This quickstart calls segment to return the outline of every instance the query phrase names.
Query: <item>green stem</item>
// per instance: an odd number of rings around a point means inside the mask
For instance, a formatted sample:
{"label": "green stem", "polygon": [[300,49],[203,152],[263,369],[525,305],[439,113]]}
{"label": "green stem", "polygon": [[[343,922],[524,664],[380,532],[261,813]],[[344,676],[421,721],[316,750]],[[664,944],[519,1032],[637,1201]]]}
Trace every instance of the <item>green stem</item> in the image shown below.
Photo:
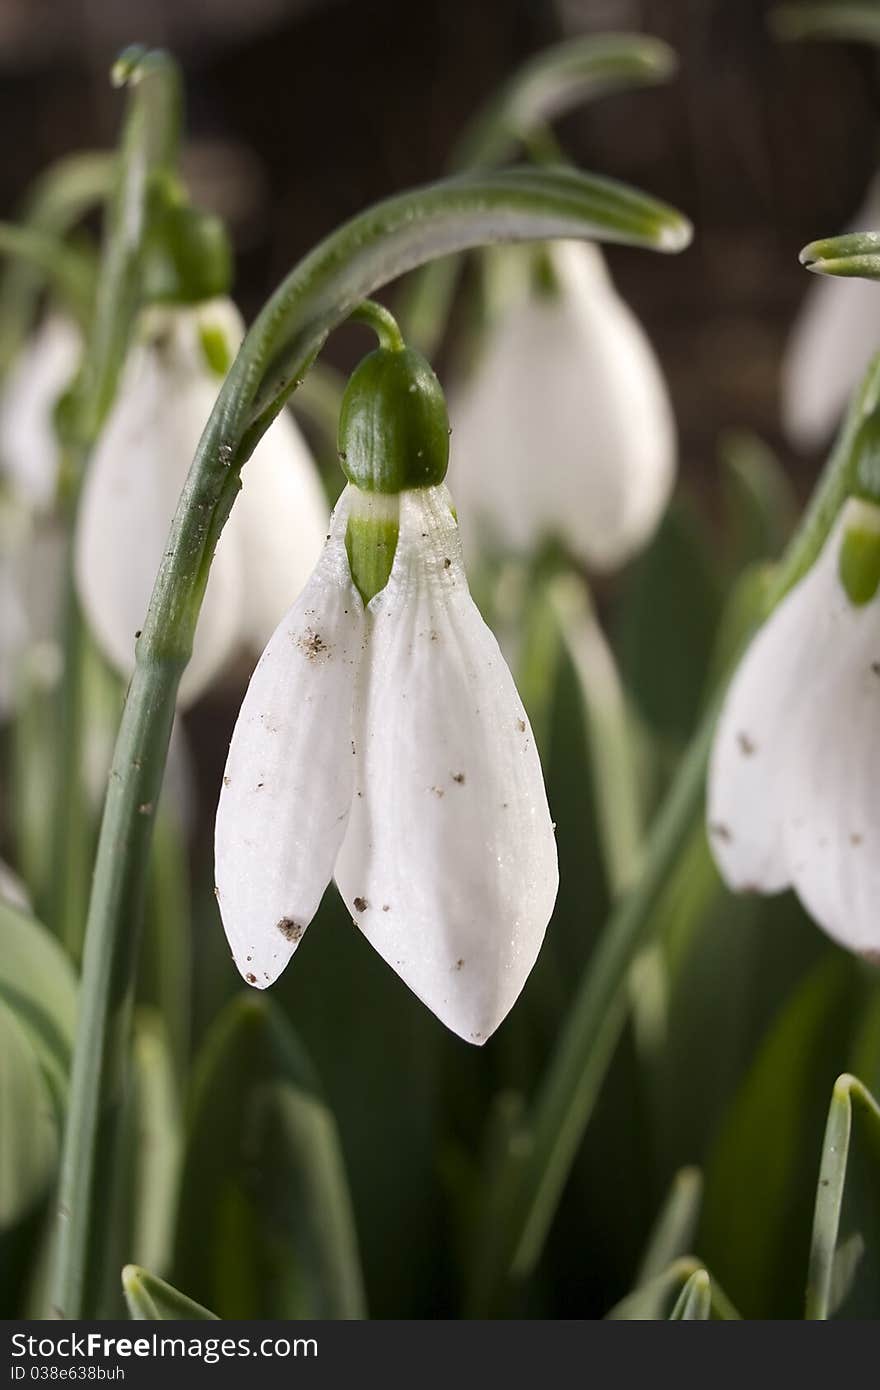
{"label": "green stem", "polygon": [[396,319],[384,306],[373,300],[366,300],[355,308],[349,316],[349,321],[362,323],[371,328],[375,334],[382,349],[399,352],[405,348],[405,343]]}
{"label": "green stem", "polygon": [[136,663],[119,730],[98,849],[89,910],[69,1109],[62,1156],[55,1303],[65,1317],[81,1317],[90,1305],[91,1226],[101,1199],[100,1155],[120,1106],[120,1063],[129,1024],[153,814],[161,786],[179,681],[187,662],[213,551],[239,488],[241,467],[334,328],[365,298],[393,278],[432,257],[500,239],[609,236],[669,251],[687,243],[689,227],[677,214],[619,185],[571,173],[515,171],[443,182],[387,201],[354,218],[302,261],[275,292],[251,328],[219,394],[183,490],[136,653]]}

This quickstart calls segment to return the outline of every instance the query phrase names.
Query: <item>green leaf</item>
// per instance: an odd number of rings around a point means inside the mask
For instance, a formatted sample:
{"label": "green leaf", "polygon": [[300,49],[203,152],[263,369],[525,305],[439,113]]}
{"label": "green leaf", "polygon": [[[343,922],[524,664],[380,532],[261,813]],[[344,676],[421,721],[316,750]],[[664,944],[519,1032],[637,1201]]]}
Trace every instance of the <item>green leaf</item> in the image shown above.
{"label": "green leaf", "polygon": [[76,1011],[76,979],[68,958],[51,934],[30,916],[4,902],[0,902],[0,998],[22,1027],[44,1072],[52,1095],[59,1104],[65,1094],[73,1040]]}
{"label": "green leaf", "polygon": [[[449,164],[457,172],[501,164],[512,156],[518,144],[531,145],[545,130],[545,124],[581,103],[624,88],[651,85],[665,80],[675,72],[678,63],[672,48],[654,37],[636,34],[610,34],[579,37],[549,48],[533,57],[507,80],[466,127]],[[431,356],[442,335],[457,282],[459,259],[447,257],[427,265],[408,281],[402,315],[410,343]]]}
{"label": "green leaf", "polygon": [[[708,1280],[709,1292],[709,1311],[699,1315],[717,1320],[737,1320],[741,1317],[714,1278],[710,1277],[700,1262],[692,1256],[686,1256],[675,1261],[663,1272],[639,1286],[616,1305],[606,1316],[608,1320],[667,1320],[685,1315],[677,1311],[684,1292],[697,1275],[698,1300],[706,1297],[701,1291]],[[691,1312],[686,1315],[691,1317],[695,1314]]]}
{"label": "green leaf", "polygon": [[706,1187],[699,1243],[711,1268],[717,1271],[746,1317],[789,1318],[799,1316],[808,1251],[810,1214],[815,1186],[815,1157],[824,1118],[824,1099],[845,1054],[853,1010],[853,963],[841,953],[828,954],[803,980],[775,1020],[726,1115],[705,1169]]}
{"label": "green leaf", "polygon": [[667,44],[651,36],[631,33],[610,33],[575,38],[550,47],[529,60],[493,95],[482,110],[472,119],[453,156],[452,166],[457,169],[486,167],[504,162],[531,133],[580,104],[615,91],[658,84],[669,79],[677,69],[676,54]]}
{"label": "green leaf", "polygon": [[584,719],[589,745],[589,763],[608,883],[613,896],[619,895],[636,878],[641,852],[643,809],[641,791],[634,753],[632,724],[614,657],[597,620],[587,587],[572,574],[557,578],[548,588],[549,602],[577,676],[583,700]]}
{"label": "green leaf", "polygon": [[805,1317],[813,1320],[839,1316],[850,1319],[872,1319],[880,1305],[880,1107],[858,1078],[844,1073],[835,1084],[828,1114],[816,1198],[809,1268]]}
{"label": "green leaf", "polygon": [[335,1124],[311,1068],[289,1026],[268,999],[250,994],[235,998],[212,1028],[198,1061],[178,1220],[176,1278],[226,1317],[355,1318],[363,1315],[363,1294],[353,1221]]}
{"label": "green leaf", "polygon": [[[29,190],[17,221],[29,229],[61,241],[92,205],[105,197],[111,185],[113,174],[113,156],[107,153],[84,151],[62,158],[43,172]],[[27,333],[36,310],[46,268],[14,256],[0,271],[0,373],[5,372],[16,355]]]}
{"label": "green leaf", "polygon": [[689,736],[698,718],[720,616],[722,594],[715,556],[709,546],[705,531],[688,499],[676,497],[650,547],[637,559],[622,583],[614,629],[624,685],[649,727],[660,736],[677,744]]}
{"label": "green leaf", "polygon": [[140,1009],[135,1018],[133,1042],[133,1063],[134,1121],[131,1138],[132,1173],[131,1226],[129,1249],[133,1261],[155,1270],[170,1268],[173,1252],[174,1230],[183,1142],[182,1123],[175,1066],[163,1020],[151,1011]]}
{"label": "green leaf", "polygon": [[863,278],[874,280],[880,278],[880,231],[861,231],[813,241],[805,246],[799,253],[800,264],[813,273],[851,278]]}
{"label": "green leaf", "polygon": [[669,1316],[669,1320],[708,1320],[711,1316],[712,1305],[711,1296],[711,1285],[708,1273],[705,1269],[698,1269],[692,1273],[683,1287]]}
{"label": "green leaf", "polygon": [[819,40],[834,39],[860,41],[880,44],[880,13],[874,0],[862,0],[862,3],[840,0],[836,2],[812,3],[808,0],[779,5],[770,11],[768,21],[772,31],[777,38],[784,40],[814,39]]}
{"label": "green leaf", "polygon": [[641,1261],[636,1283],[642,1285],[657,1277],[675,1260],[683,1256],[692,1245],[697,1227],[703,1188],[702,1174],[697,1167],[684,1167],[676,1174],[665,1201],[659,1213]]}
{"label": "green leaf", "polygon": [[731,569],[734,575],[754,564],[778,558],[793,528],[797,512],[797,504],[791,484],[776,455],[758,436],[747,431],[727,431],[721,439],[719,448],[728,525],[731,535]]}
{"label": "green leaf", "polygon": [[165,1281],[151,1274],[147,1270],[132,1264],[122,1269],[122,1285],[130,1316],[134,1320],[218,1320],[217,1315],[180,1292]]}
{"label": "green leaf", "polygon": [[29,1213],[46,1192],[53,1176],[58,1154],[60,1125],[55,1095],[33,1042],[33,1035],[19,1013],[0,1002],[0,1235],[4,1235]]}

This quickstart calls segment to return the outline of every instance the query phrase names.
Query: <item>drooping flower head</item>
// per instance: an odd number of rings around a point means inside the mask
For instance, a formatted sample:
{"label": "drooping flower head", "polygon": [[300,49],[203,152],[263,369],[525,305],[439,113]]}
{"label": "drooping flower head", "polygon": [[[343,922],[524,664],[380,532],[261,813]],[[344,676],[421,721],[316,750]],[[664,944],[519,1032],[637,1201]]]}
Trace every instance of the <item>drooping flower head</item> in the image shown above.
{"label": "drooping flower head", "polygon": [[[241,319],[231,302],[220,298],[192,307],[153,308],[144,313],[113,407],[88,470],[79,511],[75,553],[77,588],[95,637],[113,666],[127,674],[133,668],[136,631],[141,627],[181,489],[222,380],[243,334]],[[315,466],[290,413],[284,411],[262,439],[250,461],[241,496],[218,545],[196,633],[193,658],[182,683],[182,701],[192,700],[203,690],[239,645],[260,650],[293,592],[304,583],[326,534],[327,508]]]}
{"label": "drooping flower head", "polygon": [[247,982],[263,989],[287,966],[333,877],[356,925],[422,1001],[456,1034],[476,1044],[486,1040],[513,1006],[536,959],[559,885],[555,844],[537,750],[529,722],[497,643],[470,598],[451,498],[444,482],[448,452],[447,416],[439,384],[424,359],[402,346],[382,347],[363,361],[347,388],[340,424],[341,458],[350,481],[334,512],[325,549],[305,589],[279,625],[254,673],[233,735],[216,819],[216,882],[221,914],[237,966]]}
{"label": "drooping flower head", "polygon": [[522,553],[548,538],[563,541],[577,559],[597,570],[615,569],[635,553],[651,538],[669,499],[675,476],[676,441],[673,415],[660,368],[640,324],[615,290],[598,246],[563,241],[546,248],[551,284],[512,298],[489,331],[480,360],[452,407],[454,439],[453,483],[472,532],[481,529],[490,540]]}
{"label": "drooping flower head", "polygon": [[726,884],[735,890],[774,893],[793,886],[810,914],[839,943],[867,957],[880,958],[880,808],[876,791],[880,782],[880,506],[852,497],[844,505],[817,561],[774,611],[753,640],[731,683],[716,730],[708,783],[708,830],[715,858]]}

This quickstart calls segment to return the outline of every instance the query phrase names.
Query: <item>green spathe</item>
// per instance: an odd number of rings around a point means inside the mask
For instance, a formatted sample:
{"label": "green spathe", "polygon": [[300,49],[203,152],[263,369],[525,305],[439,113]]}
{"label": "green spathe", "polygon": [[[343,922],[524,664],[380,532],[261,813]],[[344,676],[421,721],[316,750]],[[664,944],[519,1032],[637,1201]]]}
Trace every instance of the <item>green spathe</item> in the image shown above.
{"label": "green spathe", "polygon": [[441,386],[428,361],[415,349],[381,347],[364,358],[349,380],[341,406],[338,437],[340,460],[347,478],[363,492],[396,494],[406,489],[438,486],[448,470],[449,430],[447,407]]}
{"label": "green spathe", "polygon": [[868,524],[859,517],[845,530],[838,559],[840,580],[851,602],[856,606],[863,606],[872,600],[880,583],[880,509],[870,508],[877,515],[866,519]]}

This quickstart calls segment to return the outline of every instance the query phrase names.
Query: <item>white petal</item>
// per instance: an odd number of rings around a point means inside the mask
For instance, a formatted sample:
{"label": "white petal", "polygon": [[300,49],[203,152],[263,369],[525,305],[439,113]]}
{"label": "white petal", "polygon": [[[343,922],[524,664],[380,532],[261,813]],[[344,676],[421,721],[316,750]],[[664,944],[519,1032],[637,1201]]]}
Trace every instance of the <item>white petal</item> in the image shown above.
{"label": "white petal", "polygon": [[82,346],[79,333],[71,321],[53,314],[42,323],[11,368],[0,397],[0,468],[9,477],[16,492],[35,509],[49,509],[53,503],[58,480],[59,452],[53,421],[53,412],[58,399],[71,383],[77,369]]}
{"label": "white petal", "polygon": [[[880,782],[880,596],[859,607],[847,601],[834,569],[828,580],[836,586],[842,609],[832,637],[820,644],[821,660],[803,700],[803,715],[799,725],[797,756],[792,759],[786,783],[783,834],[791,881],[808,911],[831,936],[849,948],[880,962],[880,808],[876,792]],[[861,510],[861,525],[880,530],[880,508],[850,501],[835,532],[835,543],[849,516]]]}
{"label": "white petal", "polygon": [[[218,378],[209,371],[197,344],[198,324],[215,318],[213,305],[196,310],[171,310],[149,316],[142,341],[132,349],[115,404],[88,469],[79,511],[75,555],[76,576],[80,599],[97,639],[111,663],[125,674],[133,668],[135,636],[143,621],[183,484],[219,388]],[[200,693],[228,659],[241,629],[242,558],[233,515],[220,539],[200,615],[192,659],[181,686],[182,703]],[[221,305],[217,321],[225,323],[233,307]]]}
{"label": "white petal", "polygon": [[[809,449],[826,442],[840,419],[850,395],[880,344],[880,286],[862,281],[820,276],[810,282],[788,341],[782,366],[781,401],[785,432],[798,447]],[[868,230],[880,227],[880,177],[873,181],[865,204],[860,210],[849,230]]]}
{"label": "white petal", "polygon": [[264,989],[282,972],[321,900],[346,828],[354,785],[353,708],[354,686],[365,634],[364,606],[351,580],[344,543],[349,501],[346,489],[333,516],[331,536],[308,584],[275,632],[252,677],[233,734],[217,813],[215,847],[217,895],[224,925],[238,969],[249,983]]}
{"label": "white petal", "polygon": [[639,323],[615,291],[597,248],[562,242],[551,253],[562,293],[553,297],[534,297],[512,308],[496,327],[469,384],[452,407],[452,478],[467,534],[471,512],[507,546],[529,548],[547,534],[561,537],[584,562],[601,570],[619,565],[647,541],[658,522],[671,492],[675,468],[675,429],[667,392],[655,356]]}
{"label": "white petal", "polygon": [[864,609],[849,608],[848,632],[840,634],[833,668],[811,693],[799,740],[802,755],[792,761],[788,782],[784,822],[784,842],[791,880],[808,913],[835,939],[850,949],[880,961],[880,819],[877,794],[880,778],[880,604],[876,599]]}
{"label": "white petal", "polygon": [[256,651],[262,650],[294,594],[299,593],[314,569],[327,533],[329,509],[316,465],[290,411],[283,411],[263,437],[242,472],[242,489],[230,523],[239,526],[243,549],[245,586],[243,618],[246,639]]}
{"label": "white petal", "polygon": [[784,844],[784,820],[793,768],[810,753],[804,742],[804,724],[808,707],[812,703],[824,654],[832,651],[853,610],[837,578],[837,552],[844,519],[842,515],[813,567],[777,607],[750,644],[731,682],[717,725],[710,761],[707,802],[707,823],[714,856],[725,882],[734,890],[775,893],[792,883],[792,866]]}
{"label": "white petal", "polygon": [[452,1030],[470,1042],[484,1042],[514,1004],[537,957],[558,888],[556,851],[539,759],[525,712],[496,642],[469,595],[447,491],[444,487],[402,494],[400,538],[389,583],[369,605],[369,657],[361,671],[357,786],[349,827],[335,870],[338,886],[363,934],[417,995]]}

